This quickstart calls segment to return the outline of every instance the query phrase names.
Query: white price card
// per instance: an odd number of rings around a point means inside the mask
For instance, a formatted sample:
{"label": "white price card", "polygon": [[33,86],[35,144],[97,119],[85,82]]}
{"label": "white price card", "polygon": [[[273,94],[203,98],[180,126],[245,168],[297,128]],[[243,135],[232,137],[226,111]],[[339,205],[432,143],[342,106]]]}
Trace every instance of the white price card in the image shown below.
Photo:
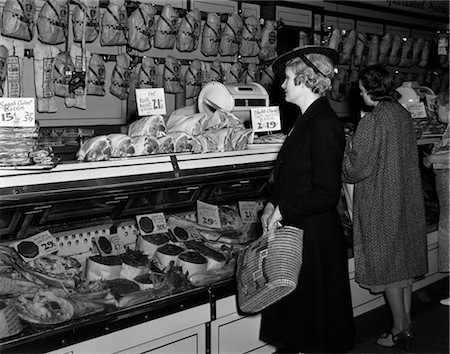
{"label": "white price card", "polygon": [[160,212],[161,213],[156,213],[141,215],[136,216],[137,222],[141,235],[147,235],[152,234],[163,233],[168,232],[168,228],[165,217],[164,213]]}
{"label": "white price card", "polygon": [[427,116],[426,109],[425,111],[425,106],[423,102],[419,102],[419,103],[412,104],[408,104],[407,107],[407,108],[411,114],[411,117],[414,118],[426,118]]}
{"label": "white price card", "polygon": [[268,107],[260,107],[251,109],[251,114],[252,128],[254,132],[259,132],[276,131],[281,130],[281,124],[279,108],[278,106],[272,106]]}
{"label": "white price card", "polygon": [[30,237],[23,239],[12,244],[10,246],[14,248],[24,260],[27,262],[42,256],[51,254],[55,252],[59,251],[59,247],[56,241],[49,231],[47,230]]}
{"label": "white price card", "polygon": [[138,111],[138,116],[158,115],[162,115],[166,114],[166,110],[165,95],[163,88],[146,88],[144,89],[136,89],[136,99]]}
{"label": "white price card", "polygon": [[221,224],[220,219],[219,210],[218,206],[210,204],[197,200],[197,220],[198,224],[209,227],[214,228],[221,228]]}
{"label": "white price card", "polygon": [[244,223],[258,223],[259,221],[257,212],[263,208],[263,204],[262,202],[252,201],[239,201],[238,204],[240,215],[243,222]]}
{"label": "white price card", "polygon": [[101,236],[96,236],[92,238],[92,241],[101,256],[105,256],[116,255],[120,254],[125,253],[125,248],[122,241],[116,233],[111,235]]}
{"label": "white price card", "polygon": [[0,127],[35,127],[35,98],[24,98],[0,98]]}

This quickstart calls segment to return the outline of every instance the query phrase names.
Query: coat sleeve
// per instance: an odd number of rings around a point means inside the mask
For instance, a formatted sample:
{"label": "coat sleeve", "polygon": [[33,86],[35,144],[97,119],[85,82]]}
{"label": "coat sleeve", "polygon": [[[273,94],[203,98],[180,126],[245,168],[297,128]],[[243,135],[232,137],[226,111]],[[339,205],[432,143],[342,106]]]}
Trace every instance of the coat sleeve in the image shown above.
{"label": "coat sleeve", "polygon": [[342,124],[338,119],[322,119],[314,122],[311,128],[311,188],[293,198],[284,199],[279,201],[279,206],[282,217],[285,224],[297,224],[307,217],[311,215],[327,211],[336,207],[339,199],[341,188],[341,168],[343,155],[345,144],[345,139]]}
{"label": "coat sleeve", "polygon": [[377,132],[376,123],[376,116],[370,113],[368,113],[359,123],[353,140],[351,149],[347,150],[344,155],[342,170],[342,178],[344,182],[353,184],[365,179],[372,175],[374,172],[379,154],[382,136],[381,132]]}

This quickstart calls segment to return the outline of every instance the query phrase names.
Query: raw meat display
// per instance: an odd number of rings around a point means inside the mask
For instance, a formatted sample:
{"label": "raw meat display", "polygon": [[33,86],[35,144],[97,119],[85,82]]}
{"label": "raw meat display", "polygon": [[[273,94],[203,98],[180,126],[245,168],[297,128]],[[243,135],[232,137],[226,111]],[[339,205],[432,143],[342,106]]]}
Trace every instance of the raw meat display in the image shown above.
{"label": "raw meat display", "polygon": [[182,131],[193,136],[197,136],[202,133],[204,129],[203,126],[204,122],[208,119],[206,113],[194,113],[187,115],[177,115],[175,110],[169,117],[166,123],[167,129],[168,132],[177,131]]}
{"label": "raw meat display", "polygon": [[409,67],[411,64],[411,59],[414,42],[415,41],[411,38],[407,38],[407,39],[403,41],[403,42],[400,61],[399,60],[398,66],[403,67]]}
{"label": "raw meat display", "polygon": [[159,115],[150,115],[152,116],[147,116],[140,119],[136,121],[131,123],[128,127],[128,134],[130,137],[143,136],[152,136],[156,138],[160,138],[166,135],[166,127],[165,122],[163,116]]}
{"label": "raw meat display", "polygon": [[186,250],[178,255],[177,263],[181,268],[183,273],[187,275],[187,276],[206,271],[207,267],[207,259],[203,255],[198,252],[194,250]]}
{"label": "raw meat display", "polygon": [[77,154],[77,159],[81,161],[96,161],[109,160],[111,152],[111,148],[110,141],[105,135],[95,136],[97,137],[90,138],[83,143],[80,148]]}
{"label": "raw meat display", "polygon": [[264,25],[261,32],[261,36],[259,58],[263,61],[268,62],[276,58],[278,54],[277,53],[278,38],[277,29],[277,22],[274,20],[265,20]]}
{"label": "raw meat display", "polygon": [[378,63],[381,65],[386,65],[388,62],[388,54],[392,44],[392,37],[390,33],[385,33],[381,40],[379,52]]}
{"label": "raw meat display", "polygon": [[342,51],[340,55],[340,61],[342,64],[346,64],[350,62],[352,56],[356,41],[356,31],[353,29],[346,34],[342,41],[343,45],[343,47]]}
{"label": "raw meat display", "polygon": [[368,66],[377,64],[378,63],[379,51],[379,45],[380,47],[379,39],[377,35],[373,35],[369,43],[369,48],[367,60],[367,64]]}
{"label": "raw meat display", "polygon": [[393,37],[391,49],[388,60],[388,64],[391,65],[396,65],[398,64],[400,60],[399,55],[400,50],[402,47],[402,39],[398,34]]}
{"label": "raw meat display", "polygon": [[141,156],[155,154],[159,153],[159,146],[157,138],[149,135],[145,136],[136,136],[132,137],[132,143],[133,149],[134,151],[133,156]]}
{"label": "raw meat display", "polygon": [[126,157],[135,155],[135,152],[133,143],[133,139],[129,136],[125,134],[116,133],[114,134],[109,134],[107,137],[110,141],[111,150],[110,157]]}
{"label": "raw meat display", "polygon": [[359,32],[358,31],[355,45],[354,64],[354,65],[359,66],[362,64],[363,54],[364,49],[367,45],[366,40],[366,36],[363,32]]}

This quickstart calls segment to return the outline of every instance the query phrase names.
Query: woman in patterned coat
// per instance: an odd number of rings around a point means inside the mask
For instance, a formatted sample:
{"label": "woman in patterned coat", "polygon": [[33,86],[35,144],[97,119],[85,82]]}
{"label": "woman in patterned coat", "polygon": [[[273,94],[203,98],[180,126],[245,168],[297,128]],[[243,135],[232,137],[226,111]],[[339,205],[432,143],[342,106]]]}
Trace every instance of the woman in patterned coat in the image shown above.
{"label": "woman in patterned coat", "polygon": [[365,104],[374,107],[372,112],[366,113],[359,123],[354,138],[344,156],[343,167],[343,181],[354,184],[353,226],[355,269],[355,280],[362,286],[374,293],[384,292],[392,314],[393,322],[392,331],[383,334],[376,343],[387,348],[401,344],[409,346],[413,336],[410,313],[411,306],[412,284],[414,278],[423,275],[427,272],[427,242],[423,195],[420,174],[417,144],[412,120],[409,112],[396,101],[396,93],[391,75],[383,67],[375,65],[363,69],[359,75],[359,85]]}
{"label": "woman in patterned coat", "polygon": [[266,204],[261,220],[263,227],[271,228],[279,222],[303,229],[303,262],[296,289],[276,303],[263,310],[260,337],[263,341],[276,345],[278,353],[318,352],[323,353],[338,353],[347,351],[353,348],[354,328],[348,269],[348,253],[342,226],[337,209],[341,188],[341,167],[345,144],[343,125],[325,97],[330,88],[334,71],[333,61],[337,62],[339,57],[336,51],[330,48],[314,46],[304,46],[283,55],[273,63],[274,70],[285,77],[282,87],[286,101],[295,104],[300,108],[302,115],[298,117],[279,152],[275,165],[271,201]]}

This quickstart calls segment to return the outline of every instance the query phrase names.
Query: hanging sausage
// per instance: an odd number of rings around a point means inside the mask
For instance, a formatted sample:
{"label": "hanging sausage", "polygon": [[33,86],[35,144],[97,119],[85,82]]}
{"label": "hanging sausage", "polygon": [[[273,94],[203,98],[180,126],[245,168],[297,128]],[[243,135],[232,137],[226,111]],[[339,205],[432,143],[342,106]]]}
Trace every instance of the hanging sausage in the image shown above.
{"label": "hanging sausage", "polygon": [[123,0],[110,0],[107,8],[103,16],[101,24],[100,44],[103,46],[114,46],[125,45],[128,43],[127,38],[127,16],[126,7]]}

